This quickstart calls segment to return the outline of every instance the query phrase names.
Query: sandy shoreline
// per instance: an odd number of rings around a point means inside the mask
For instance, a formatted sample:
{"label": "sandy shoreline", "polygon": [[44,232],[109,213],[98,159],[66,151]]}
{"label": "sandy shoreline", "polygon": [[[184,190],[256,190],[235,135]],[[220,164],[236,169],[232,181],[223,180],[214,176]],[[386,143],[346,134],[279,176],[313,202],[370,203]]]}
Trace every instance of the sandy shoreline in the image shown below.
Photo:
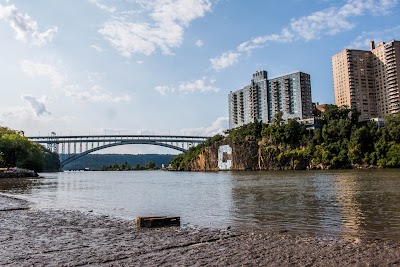
{"label": "sandy shoreline", "polygon": [[29,202],[0,194],[0,266],[79,266],[83,265],[102,266],[400,266],[400,243],[395,241],[371,240],[363,240],[349,241],[324,237],[299,236],[288,233],[245,232],[186,228],[175,227],[145,230],[136,229],[133,221],[126,221],[74,211],[41,210],[29,209]]}

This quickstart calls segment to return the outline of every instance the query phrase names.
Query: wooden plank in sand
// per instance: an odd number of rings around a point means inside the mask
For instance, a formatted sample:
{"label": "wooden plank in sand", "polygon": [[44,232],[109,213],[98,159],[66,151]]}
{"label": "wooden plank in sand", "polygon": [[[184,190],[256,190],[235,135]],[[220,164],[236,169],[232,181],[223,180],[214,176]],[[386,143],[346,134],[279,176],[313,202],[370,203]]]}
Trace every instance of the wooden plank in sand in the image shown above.
{"label": "wooden plank in sand", "polygon": [[175,226],[180,226],[180,217],[162,216],[151,216],[149,217],[137,217],[136,219],[136,223],[137,227],[152,228],[158,227]]}

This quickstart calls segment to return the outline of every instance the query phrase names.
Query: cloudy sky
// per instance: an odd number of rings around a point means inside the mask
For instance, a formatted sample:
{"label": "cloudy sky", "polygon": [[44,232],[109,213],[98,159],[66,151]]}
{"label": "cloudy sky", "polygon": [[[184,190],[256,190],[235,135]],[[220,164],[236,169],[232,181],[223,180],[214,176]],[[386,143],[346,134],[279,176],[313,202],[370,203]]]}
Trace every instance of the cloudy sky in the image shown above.
{"label": "cloudy sky", "polygon": [[228,126],[228,95],[230,91],[239,89],[250,82],[253,72],[266,69],[270,78],[301,70],[311,75],[313,102],[333,103],[333,86],[331,66],[331,56],[345,48],[368,49],[369,40],[388,41],[400,38],[400,5],[398,0],[290,0],[275,1],[255,0],[43,0],[0,0],[0,47],[2,54],[0,62],[1,84],[0,125],[23,131],[28,135],[46,135],[53,131],[59,135],[94,134],[136,134],[140,133],[159,134],[191,134],[212,135]]}

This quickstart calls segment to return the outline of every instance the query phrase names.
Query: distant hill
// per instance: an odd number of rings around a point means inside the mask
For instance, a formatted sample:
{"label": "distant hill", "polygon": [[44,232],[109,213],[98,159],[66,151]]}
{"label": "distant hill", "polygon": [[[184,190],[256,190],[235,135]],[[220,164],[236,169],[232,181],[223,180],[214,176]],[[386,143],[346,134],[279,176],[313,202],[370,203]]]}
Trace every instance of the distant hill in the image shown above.
{"label": "distant hill", "polygon": [[[171,159],[177,155],[163,154],[147,154],[141,155],[119,154],[89,154],[79,158],[79,159],[64,166],[63,170],[73,170],[88,168],[91,170],[100,170],[103,166],[107,166],[115,164],[115,163],[122,164],[126,162],[131,166],[135,166],[137,164],[144,165],[148,162],[153,160],[159,168],[163,163],[166,167],[170,163]],[[60,159],[62,156],[60,154]]]}

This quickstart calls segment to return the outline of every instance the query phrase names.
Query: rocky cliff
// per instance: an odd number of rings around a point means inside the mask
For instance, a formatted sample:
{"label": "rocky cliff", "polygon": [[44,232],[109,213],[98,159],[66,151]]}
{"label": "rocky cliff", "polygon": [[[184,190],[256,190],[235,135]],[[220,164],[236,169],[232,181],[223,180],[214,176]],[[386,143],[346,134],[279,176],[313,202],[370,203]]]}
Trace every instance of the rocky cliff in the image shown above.
{"label": "rocky cliff", "polygon": [[290,155],[285,154],[283,148],[267,146],[261,142],[256,141],[255,139],[249,138],[242,139],[238,137],[234,139],[227,138],[222,141],[215,143],[211,146],[206,148],[197,158],[192,161],[188,169],[192,171],[218,171],[223,170],[238,171],[273,170],[282,170],[307,169],[307,163],[303,158],[296,154]]}

